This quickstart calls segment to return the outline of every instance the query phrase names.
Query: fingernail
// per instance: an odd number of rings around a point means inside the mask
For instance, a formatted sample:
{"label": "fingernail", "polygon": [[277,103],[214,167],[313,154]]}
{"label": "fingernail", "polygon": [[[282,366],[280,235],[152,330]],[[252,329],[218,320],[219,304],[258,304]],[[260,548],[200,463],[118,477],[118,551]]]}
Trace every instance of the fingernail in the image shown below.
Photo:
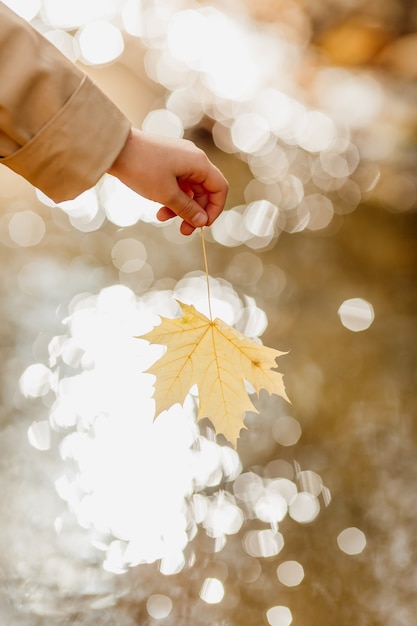
{"label": "fingernail", "polygon": [[208,217],[206,213],[200,212],[194,217],[193,221],[193,225],[199,227],[203,226],[207,223]]}

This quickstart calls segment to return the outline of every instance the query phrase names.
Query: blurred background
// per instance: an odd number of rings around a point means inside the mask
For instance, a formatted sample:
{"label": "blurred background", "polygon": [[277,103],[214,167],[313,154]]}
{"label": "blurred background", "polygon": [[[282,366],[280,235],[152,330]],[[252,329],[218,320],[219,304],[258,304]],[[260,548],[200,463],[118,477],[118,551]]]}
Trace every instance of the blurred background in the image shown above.
{"label": "blurred background", "polygon": [[209,154],[231,183],[226,212],[205,233],[214,313],[249,336],[288,353],[279,360],[291,404],[262,392],[234,451],[206,420],[196,426],[195,393],[153,422],[152,377],[143,373],[155,357],[155,348],[136,338],[158,324],[160,315],[176,316],[175,297],[206,311],[207,299],[200,235],[181,237],[177,223],[158,224],[155,207],[108,176],[76,200],[56,205],[6,168],[0,170],[0,346],[2,361],[0,421],[0,479],[2,502],[0,525],[0,612],[2,623],[15,626],[211,624],[215,626],[310,626],[335,623],[345,626],[411,626],[417,607],[416,385],[417,167],[417,4],[410,0],[319,0],[240,0],[216,2],[187,0],[7,0],[10,5],[89,74],[137,126],[149,132],[192,139]]}

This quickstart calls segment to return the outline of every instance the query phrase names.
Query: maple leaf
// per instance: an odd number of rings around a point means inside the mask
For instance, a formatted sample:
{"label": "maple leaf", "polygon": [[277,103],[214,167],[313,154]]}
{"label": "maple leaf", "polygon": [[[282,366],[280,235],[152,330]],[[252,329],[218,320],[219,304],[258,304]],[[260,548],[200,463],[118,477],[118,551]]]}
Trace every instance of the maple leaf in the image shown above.
{"label": "maple leaf", "polygon": [[277,394],[288,400],[286,395],[281,373],[272,369],[276,367],[276,358],[286,353],[262,345],[248,338],[218,318],[212,321],[192,306],[178,301],[184,316],[177,318],[161,318],[161,324],[148,333],[140,337],[152,343],[161,344],[167,347],[166,351],[147,371],[156,377],[154,398],[156,405],[155,417],[165,410],[177,403],[183,404],[188,393],[195,384],[198,388],[199,400],[198,420],[206,417],[210,419],[218,433],[223,433],[228,440],[235,445],[241,429],[245,427],[243,420],[246,411],[258,412],[248,396],[244,381],[250,383],[258,394],[262,388],[269,392]]}

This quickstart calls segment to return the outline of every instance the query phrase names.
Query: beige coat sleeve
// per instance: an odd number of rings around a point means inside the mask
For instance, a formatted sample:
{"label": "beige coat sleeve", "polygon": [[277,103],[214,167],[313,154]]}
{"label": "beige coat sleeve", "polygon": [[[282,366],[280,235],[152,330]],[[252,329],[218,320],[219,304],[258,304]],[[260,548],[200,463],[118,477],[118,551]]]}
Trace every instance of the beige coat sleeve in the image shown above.
{"label": "beige coat sleeve", "polygon": [[7,166],[22,176],[56,202],[71,199],[95,184],[113,163],[126,141],[131,125],[129,121],[111,101],[89,78],[25,21],[0,2],[0,163]]}

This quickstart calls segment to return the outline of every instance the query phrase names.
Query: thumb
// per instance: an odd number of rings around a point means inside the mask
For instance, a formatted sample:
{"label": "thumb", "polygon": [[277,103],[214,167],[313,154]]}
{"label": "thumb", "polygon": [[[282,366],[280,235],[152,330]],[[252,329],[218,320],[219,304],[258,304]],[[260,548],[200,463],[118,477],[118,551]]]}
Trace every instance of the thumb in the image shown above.
{"label": "thumb", "polygon": [[167,208],[180,217],[187,223],[194,227],[202,227],[208,222],[208,216],[206,212],[199,203],[194,200],[194,195],[190,196],[184,192],[180,192],[175,201],[170,204]]}
{"label": "thumb", "polygon": [[189,197],[185,205],[178,214],[185,222],[189,223],[193,226],[198,227],[202,227],[207,223],[208,219],[208,215],[202,208],[194,199],[193,197]]}

